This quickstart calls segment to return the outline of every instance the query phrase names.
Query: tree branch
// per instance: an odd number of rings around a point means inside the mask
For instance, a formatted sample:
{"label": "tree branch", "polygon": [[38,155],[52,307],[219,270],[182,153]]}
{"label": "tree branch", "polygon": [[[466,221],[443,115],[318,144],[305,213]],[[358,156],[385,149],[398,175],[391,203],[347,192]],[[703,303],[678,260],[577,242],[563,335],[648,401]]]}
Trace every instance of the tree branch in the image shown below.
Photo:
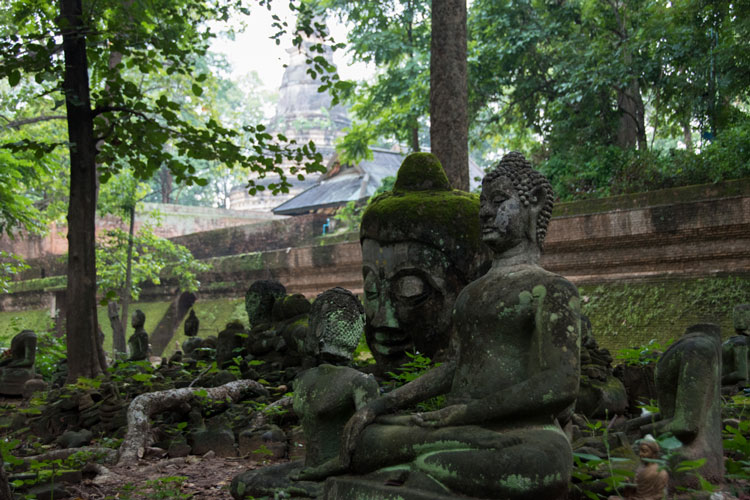
{"label": "tree branch", "polygon": [[9,122],[4,126],[7,128],[11,128],[18,129],[22,126],[46,121],[59,120],[66,120],[67,117],[64,115],[41,115],[41,116],[11,121],[4,117],[2,118]]}

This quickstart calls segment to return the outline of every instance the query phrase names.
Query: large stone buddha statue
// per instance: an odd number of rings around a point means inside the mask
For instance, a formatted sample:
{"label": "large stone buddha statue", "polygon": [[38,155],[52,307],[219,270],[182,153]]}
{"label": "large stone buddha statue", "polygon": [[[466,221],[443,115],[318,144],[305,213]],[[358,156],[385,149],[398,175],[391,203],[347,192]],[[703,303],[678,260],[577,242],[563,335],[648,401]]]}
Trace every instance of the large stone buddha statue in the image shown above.
{"label": "large stone buddha statue", "polygon": [[488,261],[489,254],[480,242],[478,217],[479,201],[476,195],[452,189],[437,158],[430,153],[413,153],[406,158],[399,170],[393,190],[376,198],[363,214],[360,234],[362,249],[365,309],[367,320],[365,332],[367,342],[381,372],[393,371],[408,359],[404,353],[416,351],[435,359],[442,359],[448,350],[452,329],[452,310],[458,293],[480,273],[482,263]]}
{"label": "large stone buddha statue", "polygon": [[[576,398],[579,383],[580,320],[578,292],[570,282],[541,268],[538,262],[551,211],[553,195],[548,181],[518,153],[510,153],[483,181],[479,216],[482,240],[493,251],[492,267],[485,275],[466,286],[456,298],[454,313],[456,360],[445,362],[411,382],[368,403],[356,411],[346,425],[339,459],[349,475],[328,478],[324,496],[329,499],[367,498],[444,499],[455,497],[552,500],[565,497],[573,461],[570,445],[557,418],[569,414]],[[444,393],[448,405],[433,412],[397,414],[419,402]],[[300,479],[320,479],[328,474],[312,467],[300,473]],[[383,267],[394,261],[384,255],[389,251],[374,248],[372,258],[378,255]],[[420,287],[407,281],[402,286],[409,292]],[[430,252],[422,252],[421,261],[432,259]],[[423,315],[420,319],[428,323],[432,318]]]}

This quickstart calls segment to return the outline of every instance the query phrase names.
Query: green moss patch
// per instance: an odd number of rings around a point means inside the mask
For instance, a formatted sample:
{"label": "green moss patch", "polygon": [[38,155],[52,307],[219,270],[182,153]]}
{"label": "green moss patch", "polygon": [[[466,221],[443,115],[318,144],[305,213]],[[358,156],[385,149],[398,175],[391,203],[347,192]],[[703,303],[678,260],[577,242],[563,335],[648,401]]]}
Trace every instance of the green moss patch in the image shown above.
{"label": "green moss patch", "polygon": [[588,316],[592,323],[592,332],[600,346],[613,350],[645,345],[653,339],[663,345],[669,340],[679,338],[688,326],[703,322],[719,323],[724,339],[734,335],[732,320],[732,311],[735,305],[750,302],[750,278],[745,277],[710,278],[656,282],[580,286],[579,290],[582,300],[582,312]]}

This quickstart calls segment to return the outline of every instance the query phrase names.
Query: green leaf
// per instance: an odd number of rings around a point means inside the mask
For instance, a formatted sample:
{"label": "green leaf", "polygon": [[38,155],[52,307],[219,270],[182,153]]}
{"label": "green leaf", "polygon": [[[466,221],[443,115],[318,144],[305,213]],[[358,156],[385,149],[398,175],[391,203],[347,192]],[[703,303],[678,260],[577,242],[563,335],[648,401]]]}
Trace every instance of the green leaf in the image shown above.
{"label": "green leaf", "polygon": [[8,80],[9,84],[11,87],[15,87],[20,82],[21,78],[21,73],[16,69],[12,69],[8,75]]}
{"label": "green leaf", "polygon": [[200,87],[197,83],[193,83],[191,89],[194,95],[199,96],[200,96],[203,94],[203,90],[201,86]]}

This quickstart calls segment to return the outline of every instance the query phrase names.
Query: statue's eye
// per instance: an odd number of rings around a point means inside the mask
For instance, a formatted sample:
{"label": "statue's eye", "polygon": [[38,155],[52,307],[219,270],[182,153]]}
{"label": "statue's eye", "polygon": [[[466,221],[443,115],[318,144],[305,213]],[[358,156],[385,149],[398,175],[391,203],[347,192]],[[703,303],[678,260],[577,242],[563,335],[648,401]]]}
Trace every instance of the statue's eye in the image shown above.
{"label": "statue's eye", "polygon": [[377,282],[375,278],[372,273],[368,273],[365,279],[364,284],[364,290],[365,298],[369,301],[373,301],[377,300],[378,296],[378,289]]}
{"label": "statue's eye", "polygon": [[508,197],[505,195],[497,195],[493,197],[493,204],[498,205],[508,200]]}
{"label": "statue's eye", "polygon": [[400,277],[396,285],[396,294],[399,299],[410,302],[415,305],[426,299],[430,291],[429,285],[426,284],[422,278],[412,275]]}

